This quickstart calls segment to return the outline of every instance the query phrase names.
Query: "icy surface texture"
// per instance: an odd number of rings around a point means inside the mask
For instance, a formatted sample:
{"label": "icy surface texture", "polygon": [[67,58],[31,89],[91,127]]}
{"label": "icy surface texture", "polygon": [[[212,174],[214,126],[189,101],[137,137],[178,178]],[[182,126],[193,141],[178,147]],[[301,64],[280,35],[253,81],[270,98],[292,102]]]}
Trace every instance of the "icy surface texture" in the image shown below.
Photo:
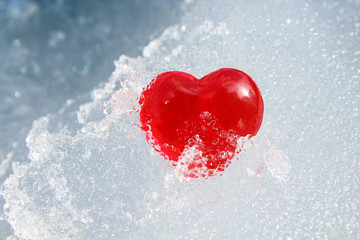
{"label": "icy surface texture", "polygon": [[0,181],[2,182],[9,172],[7,166],[13,161],[25,161],[27,150],[25,144],[25,139],[34,120],[48,113],[55,113],[69,99],[79,98],[83,93],[87,95],[81,99],[88,101],[89,92],[100,83],[107,80],[114,68],[113,61],[123,54],[134,56],[141,54],[142,49],[149,41],[157,36],[174,21],[179,13],[179,1],[157,0],[158,1],[136,0],[126,2],[113,0],[105,3],[93,0],[85,1],[60,0],[54,1],[30,0],[6,0],[0,2],[0,128],[1,135],[0,142]]}
{"label": "icy surface texture", "polygon": [[[143,47],[152,39],[160,35],[164,29],[174,23],[182,9],[178,7],[183,3],[177,0],[158,0],[154,1],[142,0],[122,1],[112,0],[104,2],[93,0],[84,1],[62,0],[51,1],[35,0],[0,0],[0,137],[0,185],[12,171],[11,166],[13,162],[27,162],[28,151],[25,140],[34,120],[48,113],[56,113],[59,109],[69,99],[75,99],[76,106],[90,100],[89,92],[100,83],[107,80],[114,68],[113,62],[121,54],[136,56],[141,54]],[[11,232],[8,224],[1,221],[3,214],[0,210],[0,239],[4,239]],[[0,198],[0,208],[3,208],[4,199]]]}
{"label": "icy surface texture", "polygon": [[[111,78],[100,88],[91,92],[92,100],[78,108],[76,103],[70,101],[55,115],[48,115],[35,121],[27,139],[30,163],[13,164],[14,174],[7,178],[1,192],[5,200],[5,214],[17,237],[28,239],[303,239],[360,239],[360,188],[359,116],[360,96],[359,76],[360,38],[359,1],[312,3],[305,1],[211,1],[187,1],[190,9],[175,26],[167,28],[161,36],[151,42],[144,48],[142,57],[132,58],[121,55]],[[165,160],[146,143],[145,135],[136,125],[139,121],[138,113],[132,113],[142,89],[156,74],[171,70],[185,71],[198,77],[222,67],[233,67],[247,72],[257,83],[263,95],[265,108],[263,125],[256,137],[244,144],[245,152],[225,170],[222,176],[206,179],[193,179],[184,182],[179,180],[179,169],[167,166]]]}

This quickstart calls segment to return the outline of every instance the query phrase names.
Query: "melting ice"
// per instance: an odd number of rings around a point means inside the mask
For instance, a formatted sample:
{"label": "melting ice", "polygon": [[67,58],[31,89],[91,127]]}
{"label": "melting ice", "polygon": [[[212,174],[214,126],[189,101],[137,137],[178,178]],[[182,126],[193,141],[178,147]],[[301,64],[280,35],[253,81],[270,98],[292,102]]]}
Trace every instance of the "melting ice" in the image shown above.
{"label": "melting ice", "polygon": [[[5,218],[20,239],[310,239],[360,239],[360,191],[359,112],[360,100],[359,74],[360,38],[359,1],[312,3],[305,1],[288,2],[284,1],[186,1],[186,11],[176,24],[166,29],[161,36],[150,42],[143,50],[143,56],[133,58],[123,55],[115,62],[115,69],[109,80],[91,92],[92,100],[83,104],[69,100],[57,114],[49,114],[35,121],[26,141],[29,149],[28,163],[13,163],[13,174],[6,179],[1,192],[5,202],[4,207]],[[247,72],[257,83],[263,95],[265,108],[263,124],[257,136],[245,144],[239,159],[231,163],[222,175],[208,179],[193,179],[189,181],[179,181],[176,169],[171,167],[147,144],[144,134],[136,125],[139,121],[137,114],[132,112],[143,87],[157,74],[171,70],[185,71],[199,78],[221,67],[232,67]]]}

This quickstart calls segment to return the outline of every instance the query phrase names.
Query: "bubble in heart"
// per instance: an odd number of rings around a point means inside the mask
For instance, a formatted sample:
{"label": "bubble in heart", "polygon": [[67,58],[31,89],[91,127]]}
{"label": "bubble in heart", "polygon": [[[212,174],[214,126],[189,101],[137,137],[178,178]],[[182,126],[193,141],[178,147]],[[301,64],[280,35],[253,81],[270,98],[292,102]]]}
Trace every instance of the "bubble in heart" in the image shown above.
{"label": "bubble in heart", "polygon": [[141,106],[140,115],[141,129],[145,131],[149,143],[153,145],[154,149],[179,168],[184,176],[196,178],[200,176],[204,177],[216,175],[227,167],[235,155],[239,138],[247,136],[251,137],[256,135],[262,123],[264,108],[263,100],[259,88],[249,75],[239,70],[230,68],[222,68],[199,79],[187,73],[176,71],[166,72],[155,77],[142,93],[139,102]]}

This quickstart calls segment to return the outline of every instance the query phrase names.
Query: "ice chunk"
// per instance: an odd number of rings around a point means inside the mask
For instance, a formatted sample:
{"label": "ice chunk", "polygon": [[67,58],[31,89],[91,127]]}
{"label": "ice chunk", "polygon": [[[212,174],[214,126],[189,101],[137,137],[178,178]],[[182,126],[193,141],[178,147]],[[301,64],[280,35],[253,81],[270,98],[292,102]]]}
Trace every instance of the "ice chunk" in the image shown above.
{"label": "ice chunk", "polygon": [[[161,0],[156,2],[143,0],[126,2],[110,1],[105,4],[96,1],[76,2],[59,0],[55,1],[13,0],[9,1],[0,1],[0,63],[0,130],[1,134],[0,143],[0,162],[4,175],[0,175],[0,185],[12,172],[11,166],[13,162],[29,162],[25,139],[34,120],[48,113],[53,113],[70,110],[58,109],[69,99],[76,99],[73,106],[77,106],[89,100],[90,90],[107,79],[113,69],[113,61],[121,54],[136,56],[141,53],[142,46],[146,45],[149,39],[154,39],[164,29],[172,24],[181,10],[177,7],[179,3],[175,0]],[[4,213],[0,210],[0,239],[5,239],[11,230],[7,222],[2,221]],[[0,202],[1,210],[3,207],[3,198]],[[60,125],[66,125],[63,120]],[[74,128],[71,123],[69,128]],[[8,158],[9,154],[13,157]]]}

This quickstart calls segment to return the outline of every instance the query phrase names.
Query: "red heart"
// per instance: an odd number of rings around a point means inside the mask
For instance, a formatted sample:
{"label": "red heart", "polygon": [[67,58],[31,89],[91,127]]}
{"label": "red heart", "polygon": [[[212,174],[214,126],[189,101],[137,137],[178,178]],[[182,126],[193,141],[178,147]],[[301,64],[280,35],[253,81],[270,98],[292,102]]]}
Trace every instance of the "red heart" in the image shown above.
{"label": "red heart", "polygon": [[[241,136],[256,135],[262,122],[264,108],[263,101],[260,91],[255,82],[244,72],[229,68],[222,68],[199,79],[187,73],[175,71],[162,73],[155,78],[143,92],[140,99],[141,109],[140,114],[141,128],[147,132],[147,138],[149,143],[153,144],[154,148],[166,158],[173,161],[174,166],[180,163],[187,165],[187,176],[193,177],[214,175],[218,171],[223,171],[234,156],[237,145],[237,141]],[[180,160],[187,156],[187,164]],[[193,151],[191,157],[187,155]]]}

